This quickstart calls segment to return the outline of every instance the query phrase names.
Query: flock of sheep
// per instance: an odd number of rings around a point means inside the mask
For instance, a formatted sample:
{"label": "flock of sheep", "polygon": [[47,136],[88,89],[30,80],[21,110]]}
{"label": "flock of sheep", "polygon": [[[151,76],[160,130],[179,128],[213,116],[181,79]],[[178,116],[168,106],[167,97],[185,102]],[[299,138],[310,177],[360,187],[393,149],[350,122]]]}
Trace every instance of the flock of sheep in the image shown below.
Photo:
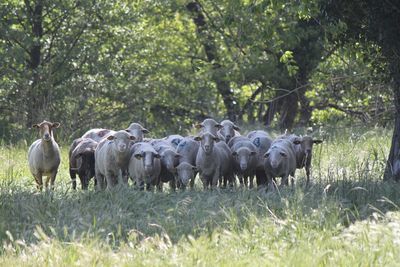
{"label": "flock of sheep", "polygon": [[[235,186],[237,176],[241,185],[252,188],[254,176],[258,187],[265,186],[273,189],[277,185],[276,177],[282,177],[281,185],[288,185],[289,176],[294,177],[297,168],[306,168],[307,184],[309,183],[313,144],[322,143],[311,136],[299,136],[292,134],[286,134],[279,136],[273,140],[267,132],[260,130],[252,131],[246,135],[241,135],[239,127],[229,120],[225,120],[219,123],[212,119],[206,119],[195,127],[201,131],[195,136],[171,135],[161,139],[143,138],[150,132],[138,123],[133,123],[125,130],[116,131],[105,129],[92,129],[88,131],[80,138],[73,141],[69,153],[69,167],[73,190],[76,189],[76,175],[80,178],[82,189],[87,189],[91,178],[95,176],[94,183],[96,188],[100,190],[113,187],[119,183],[127,184],[130,177],[137,188],[150,190],[155,187],[162,191],[163,183],[168,183],[173,190],[177,188],[185,189],[188,183],[192,189],[197,172],[205,188]],[[60,161],[60,149],[53,136],[53,128],[58,128],[61,124],[45,121],[32,127],[39,129],[41,138],[35,141],[30,147],[28,153],[29,168],[37,183],[37,187],[41,190],[43,186],[42,176],[47,176],[44,187],[48,188],[48,181],[53,188]]]}

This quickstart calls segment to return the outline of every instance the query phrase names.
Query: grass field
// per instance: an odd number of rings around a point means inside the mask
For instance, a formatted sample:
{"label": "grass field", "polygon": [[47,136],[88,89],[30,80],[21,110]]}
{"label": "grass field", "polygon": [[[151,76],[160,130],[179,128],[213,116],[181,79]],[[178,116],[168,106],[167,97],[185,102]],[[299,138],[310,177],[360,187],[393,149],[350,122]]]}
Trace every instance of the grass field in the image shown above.
{"label": "grass field", "polygon": [[68,173],[67,145],[62,146],[63,157],[54,192],[37,192],[34,181],[29,172],[26,159],[27,144],[0,146],[0,237],[2,245],[0,251],[0,265],[5,266],[146,266],[244,266],[395,266],[400,262],[400,187],[397,183],[381,181],[389,148],[391,130],[373,129],[356,132],[324,135],[325,143],[314,150],[312,186],[308,189],[304,189],[305,171],[297,171],[296,185],[273,193],[238,188],[211,192],[202,190],[198,181],[194,191],[153,193],[136,191],[131,187],[102,192],[94,192],[92,183],[88,192],[72,191]]}

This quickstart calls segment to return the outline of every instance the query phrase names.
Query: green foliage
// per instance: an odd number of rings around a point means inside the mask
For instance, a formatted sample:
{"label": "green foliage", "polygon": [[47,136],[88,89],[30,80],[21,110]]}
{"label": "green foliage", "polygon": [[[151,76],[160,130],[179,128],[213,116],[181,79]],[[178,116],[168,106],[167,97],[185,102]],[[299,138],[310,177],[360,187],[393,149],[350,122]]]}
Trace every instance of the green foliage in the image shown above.
{"label": "green foliage", "polygon": [[[285,1],[199,1],[200,12],[204,17],[204,30],[200,31],[187,7],[192,1],[110,1],[80,2],[68,1],[7,1],[1,4],[0,18],[0,59],[3,63],[0,68],[0,138],[14,141],[29,138],[29,128],[32,123],[45,119],[61,121],[63,134],[71,139],[79,136],[88,129],[93,127],[124,128],[134,121],[143,123],[157,135],[189,131],[192,124],[209,116],[219,119],[226,117],[232,107],[239,120],[266,124],[267,111],[274,110],[271,121],[274,128],[286,115],[288,106],[301,106],[292,110],[295,123],[308,125],[310,118],[301,118],[301,111],[310,110],[312,122],[323,124],[343,117],[351,121],[362,118],[359,113],[365,113],[369,122],[391,112],[387,68],[381,55],[381,48],[369,43],[343,44],[342,39],[348,27],[347,23],[334,21],[326,13],[327,4],[323,1],[305,1],[289,3]],[[210,59],[206,47],[215,47],[214,59]],[[218,87],[218,82],[225,82],[227,86],[225,92]],[[376,110],[377,99],[382,102],[383,110]],[[333,110],[331,103],[344,108]]]}

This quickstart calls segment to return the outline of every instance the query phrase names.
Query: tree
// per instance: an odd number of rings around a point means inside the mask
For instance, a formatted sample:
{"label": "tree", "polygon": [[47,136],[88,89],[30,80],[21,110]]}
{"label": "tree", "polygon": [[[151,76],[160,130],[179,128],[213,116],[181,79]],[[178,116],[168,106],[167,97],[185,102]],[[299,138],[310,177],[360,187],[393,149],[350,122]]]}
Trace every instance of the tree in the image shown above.
{"label": "tree", "polygon": [[392,81],[392,87],[395,109],[395,124],[390,152],[388,157],[385,174],[385,179],[392,178],[397,181],[400,181],[400,37],[398,34],[400,31],[400,4],[395,1],[387,1],[379,2],[370,0],[346,1],[327,1],[328,16],[335,19],[344,21],[347,26],[347,30],[342,37],[344,41],[349,41],[353,40],[365,42],[368,40],[374,42],[381,47],[383,56],[387,63],[388,68]]}

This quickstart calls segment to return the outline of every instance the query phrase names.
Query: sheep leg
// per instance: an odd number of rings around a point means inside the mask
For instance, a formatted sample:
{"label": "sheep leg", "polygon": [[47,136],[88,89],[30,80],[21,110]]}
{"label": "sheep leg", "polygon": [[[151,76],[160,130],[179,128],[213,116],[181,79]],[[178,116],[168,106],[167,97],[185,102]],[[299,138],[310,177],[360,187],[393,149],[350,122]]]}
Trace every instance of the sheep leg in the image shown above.
{"label": "sheep leg", "polygon": [[160,192],[164,191],[163,190],[163,182],[160,181],[157,186],[157,190]]}
{"label": "sheep leg", "polygon": [[244,183],[244,179],[242,175],[238,175],[238,176],[240,187],[243,187],[245,182]]}
{"label": "sheep leg", "polygon": [[144,181],[141,179],[137,179],[136,182],[136,186],[140,189],[138,190],[143,191],[145,186]]}
{"label": "sheep leg", "polygon": [[72,183],[72,186],[73,190],[76,190],[77,183],[76,182],[76,173],[77,173],[74,169],[73,171],[70,167],[69,171]]}
{"label": "sheep leg", "polygon": [[[218,176],[218,172],[216,172],[212,178],[211,180],[210,178],[210,183],[211,189],[213,189],[217,187],[219,179],[223,178],[219,175]],[[226,187],[226,180],[227,180],[225,176],[224,178],[224,187]]]}
{"label": "sheep leg", "polygon": [[107,188],[109,189],[113,187],[117,184],[118,176],[114,175],[110,173],[109,172],[106,176]]}
{"label": "sheep leg", "polygon": [[[58,171],[56,169],[55,171],[51,173],[50,177],[48,177],[48,179],[50,178],[50,188],[53,189],[54,189],[54,185],[56,177]],[[47,181],[45,182],[47,183]],[[47,184],[46,185],[47,188]]]}
{"label": "sheep leg", "polygon": [[307,175],[306,183],[306,187],[308,187],[310,182],[310,167],[306,167],[306,177]]}
{"label": "sheep leg", "polygon": [[174,191],[176,191],[176,183],[175,178],[169,182],[170,188]]}
{"label": "sheep leg", "polygon": [[233,173],[229,173],[227,177],[227,178],[229,182],[230,188],[233,188],[234,187],[236,183],[235,176]]}
{"label": "sheep leg", "polygon": [[[86,190],[88,189],[89,179],[88,179],[83,175],[79,175],[79,176],[81,183],[82,190]],[[76,181],[75,183],[75,188],[76,186]]]}
{"label": "sheep leg", "polygon": [[122,178],[122,183],[126,185],[128,184],[129,177],[128,170],[122,170],[121,174]]}
{"label": "sheep leg", "polygon": [[208,178],[202,175],[200,175],[200,178],[203,184],[203,188],[206,190],[208,186]]}
{"label": "sheep leg", "polygon": [[37,184],[37,189],[41,191],[42,191],[43,185],[42,177],[42,173],[36,173],[38,174],[34,175],[35,180]]}
{"label": "sheep leg", "polygon": [[96,179],[98,183],[97,183],[99,191],[100,190],[104,190],[106,186],[105,182],[105,178],[104,175],[103,175],[99,173],[96,175]]}
{"label": "sheep leg", "polygon": [[253,184],[253,176],[250,176],[248,177],[249,181],[249,188],[252,189],[254,185]]}
{"label": "sheep leg", "polygon": [[148,191],[152,191],[152,185],[150,183],[146,183],[146,190]]}
{"label": "sheep leg", "polygon": [[281,186],[285,185],[288,186],[289,184],[289,175],[286,175],[282,177]]}
{"label": "sheep leg", "polygon": [[190,188],[193,189],[194,188],[195,180],[197,174],[195,172],[194,176],[190,181]]}
{"label": "sheep leg", "polygon": [[248,186],[248,178],[247,177],[243,175],[242,177],[243,183],[244,184],[241,184],[241,186],[245,185],[243,186],[247,188]]}
{"label": "sheep leg", "polygon": [[256,182],[258,187],[265,186],[267,185],[269,181],[266,175],[264,170],[256,170]]}

